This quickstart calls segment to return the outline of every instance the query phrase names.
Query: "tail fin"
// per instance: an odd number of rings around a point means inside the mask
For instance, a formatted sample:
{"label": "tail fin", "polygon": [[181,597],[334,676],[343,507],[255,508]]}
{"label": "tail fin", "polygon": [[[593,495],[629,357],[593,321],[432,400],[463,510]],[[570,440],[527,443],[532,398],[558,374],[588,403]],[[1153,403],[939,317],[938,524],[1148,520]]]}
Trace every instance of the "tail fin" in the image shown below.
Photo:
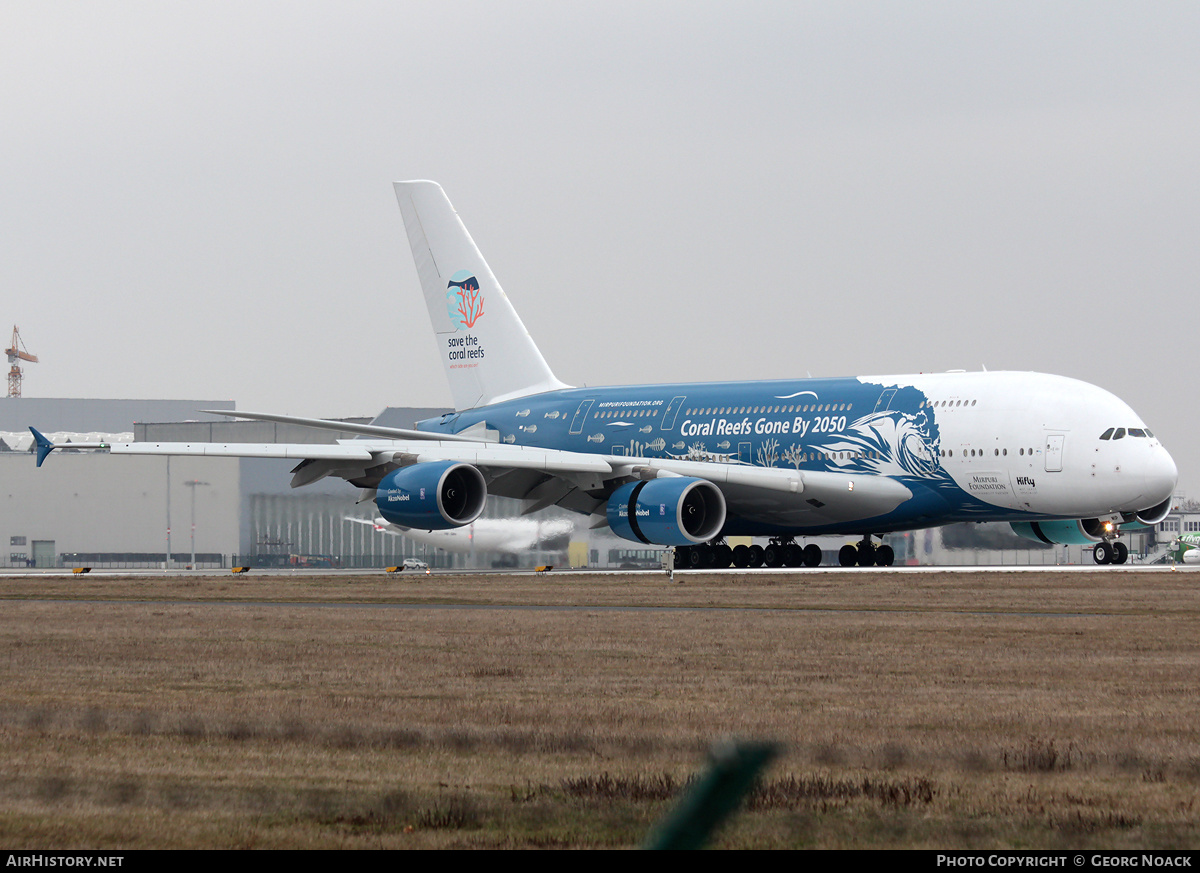
{"label": "tail fin", "polygon": [[440,186],[432,181],[395,182],[395,188],[413,255],[457,410],[463,410],[568,386],[556,379]]}

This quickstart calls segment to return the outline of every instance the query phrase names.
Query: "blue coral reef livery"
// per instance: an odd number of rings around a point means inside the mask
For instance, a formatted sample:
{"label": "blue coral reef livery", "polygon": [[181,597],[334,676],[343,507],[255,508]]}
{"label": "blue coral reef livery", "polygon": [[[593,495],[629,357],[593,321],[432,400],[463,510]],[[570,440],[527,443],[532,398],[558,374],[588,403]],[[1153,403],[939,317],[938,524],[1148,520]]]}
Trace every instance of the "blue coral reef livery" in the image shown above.
{"label": "blue coral reef livery", "polygon": [[[1068,378],[1025,372],[974,372],[846,378],[574,388],[557,380],[439,185],[427,180],[394,184],[409,241],[457,411],[404,430],[248,412],[219,414],[362,433],[334,445],[137,443],[96,445],[115,453],[295,458],[293,487],[332,475],[358,486],[389,523],[422,530],[444,530],[469,524],[481,515],[488,493],[522,499],[527,513],[555,505],[592,517],[592,523],[636,543],[679,547],[678,557],[686,566],[814,566],[822,551],[796,540],[823,534],[852,535],[860,541],[841,550],[843,565],[891,565],[894,551],[875,540],[887,533],[968,521],[1007,522],[1018,535],[1048,543],[1093,543],[1097,563],[1123,563],[1129,552],[1119,538],[1123,528],[1155,524],[1167,514],[1178,475],[1168,451],[1125,402],[1098,387]],[[766,537],[768,545],[728,547],[730,536]],[[38,435],[39,464],[55,446]]]}

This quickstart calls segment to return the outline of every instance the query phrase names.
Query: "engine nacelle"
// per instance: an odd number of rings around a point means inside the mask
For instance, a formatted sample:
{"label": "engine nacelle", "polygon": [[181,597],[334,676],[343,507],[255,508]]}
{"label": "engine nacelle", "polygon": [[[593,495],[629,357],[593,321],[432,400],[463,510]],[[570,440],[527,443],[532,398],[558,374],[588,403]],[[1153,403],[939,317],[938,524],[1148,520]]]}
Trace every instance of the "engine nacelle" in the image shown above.
{"label": "engine nacelle", "polygon": [[1009,524],[1014,533],[1024,538],[1048,544],[1089,544],[1101,541],[1104,531],[1104,523],[1097,519],[1028,522],[1013,522]]}
{"label": "engine nacelle", "polygon": [[1153,526],[1164,520],[1171,510],[1173,498],[1169,497],[1158,505],[1132,513],[1123,513],[1122,518],[1124,526],[1132,528]]}
{"label": "engine nacelle", "polygon": [[685,477],[665,477],[651,480],[628,483],[614,492],[607,505],[607,516],[610,527],[620,537],[640,543],[673,546],[684,546],[704,542],[718,535],[725,522],[726,512],[725,500],[719,488],[707,480]]}
{"label": "engine nacelle", "polygon": [[402,468],[385,475],[377,487],[376,504],[383,518],[395,524],[423,530],[445,530],[472,523],[483,511],[487,494],[486,482],[478,469],[470,465],[452,461],[420,463]]}

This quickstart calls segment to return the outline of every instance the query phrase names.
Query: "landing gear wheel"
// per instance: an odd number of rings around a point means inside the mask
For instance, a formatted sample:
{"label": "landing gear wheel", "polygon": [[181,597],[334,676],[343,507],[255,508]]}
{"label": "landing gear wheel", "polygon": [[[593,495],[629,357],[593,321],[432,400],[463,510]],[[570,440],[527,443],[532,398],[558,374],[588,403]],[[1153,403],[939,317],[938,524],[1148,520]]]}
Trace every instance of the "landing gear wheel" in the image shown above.
{"label": "landing gear wheel", "polygon": [[811,568],[820,566],[822,559],[822,552],[819,546],[814,543],[810,543],[803,548],[803,559],[804,565]]}
{"label": "landing gear wheel", "polygon": [[856,565],[858,561],[858,551],[855,546],[847,544],[842,547],[839,551],[839,562],[842,567],[852,567]]}
{"label": "landing gear wheel", "polygon": [[690,565],[690,555],[691,549],[688,547],[676,547],[674,557],[674,569],[688,569]]}
{"label": "landing gear wheel", "polygon": [[689,549],[689,569],[705,569],[713,566],[713,550],[707,546],[702,545],[700,546],[694,546]]}
{"label": "landing gear wheel", "polygon": [[866,567],[875,565],[876,550],[873,544],[868,544],[860,543],[857,550],[857,562],[859,566]]}
{"label": "landing gear wheel", "polygon": [[732,548],[725,544],[721,544],[712,547],[713,559],[713,567],[723,569],[730,567],[732,562]]}
{"label": "landing gear wheel", "polygon": [[1125,564],[1128,559],[1129,554],[1129,550],[1125,543],[1117,541],[1113,543],[1114,554],[1112,559],[1112,563],[1120,565]]}
{"label": "landing gear wheel", "polygon": [[772,543],[763,548],[763,563],[770,568],[777,568],[783,565],[783,551],[781,547]]}
{"label": "landing gear wheel", "polygon": [[876,549],[875,560],[875,565],[882,567],[888,567],[893,565],[895,557],[893,548],[887,545],[881,545]]}
{"label": "landing gear wheel", "polygon": [[794,542],[785,546],[783,551],[784,557],[784,566],[791,567],[799,567],[803,566],[804,556],[804,550]]}
{"label": "landing gear wheel", "polygon": [[732,565],[739,568],[744,568],[748,566],[750,558],[750,548],[744,545],[737,545],[732,550]]}
{"label": "landing gear wheel", "polygon": [[1096,564],[1103,565],[1111,563],[1113,559],[1114,551],[1112,545],[1107,542],[1103,541],[1098,543],[1094,546],[1093,557]]}
{"label": "landing gear wheel", "polygon": [[757,545],[753,545],[749,547],[749,559],[748,566],[751,568],[758,568],[763,565],[764,551],[762,547]]}

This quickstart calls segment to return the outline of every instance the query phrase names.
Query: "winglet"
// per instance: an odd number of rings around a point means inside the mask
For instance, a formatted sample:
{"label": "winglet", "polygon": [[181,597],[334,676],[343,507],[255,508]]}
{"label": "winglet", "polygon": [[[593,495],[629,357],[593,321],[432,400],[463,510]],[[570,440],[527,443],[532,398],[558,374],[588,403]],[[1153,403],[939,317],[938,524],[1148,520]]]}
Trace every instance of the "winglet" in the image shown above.
{"label": "winglet", "polygon": [[36,445],[37,467],[41,467],[45,459],[57,446],[52,443],[34,427],[30,426],[29,428],[35,440]]}

